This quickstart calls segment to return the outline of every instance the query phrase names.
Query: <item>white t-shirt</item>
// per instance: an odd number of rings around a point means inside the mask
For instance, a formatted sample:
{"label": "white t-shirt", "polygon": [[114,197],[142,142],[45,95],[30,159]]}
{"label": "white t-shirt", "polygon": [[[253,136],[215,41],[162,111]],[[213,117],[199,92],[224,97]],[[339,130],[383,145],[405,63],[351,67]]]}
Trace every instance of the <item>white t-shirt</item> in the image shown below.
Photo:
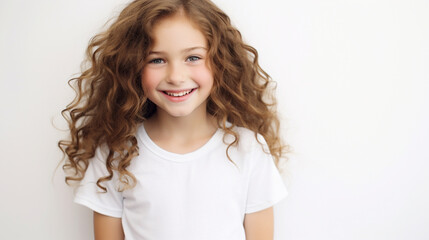
{"label": "white t-shirt", "polygon": [[[238,127],[234,130],[240,135],[239,146],[230,148],[229,153],[231,158],[236,164],[238,168],[227,159],[226,152],[227,145],[223,141],[224,130],[219,129],[205,145],[193,152],[185,154],[177,154],[169,152],[159,147],[150,139],[142,124],[136,135],[139,148],[139,156],[133,159],[130,165],[127,169],[135,175],[137,182],[134,188],[121,192],[117,192],[117,173],[111,181],[101,183],[107,188],[107,193],[103,193],[96,185],[97,178],[108,175],[105,165],[107,152],[98,147],[94,158],[90,162],[85,176],[75,194],[75,202],[86,206],[95,211],[105,215],[122,219],[123,229],[127,240],[141,239],[151,240],[245,240],[245,234],[243,223],[245,214],[265,209],[277,203],[287,195],[287,190],[277,169],[270,155],[264,152],[262,146],[256,141],[254,133],[247,129]],[[258,139],[264,144],[264,149],[268,148],[262,136],[258,135]],[[227,142],[233,140],[232,136],[227,135]]]}

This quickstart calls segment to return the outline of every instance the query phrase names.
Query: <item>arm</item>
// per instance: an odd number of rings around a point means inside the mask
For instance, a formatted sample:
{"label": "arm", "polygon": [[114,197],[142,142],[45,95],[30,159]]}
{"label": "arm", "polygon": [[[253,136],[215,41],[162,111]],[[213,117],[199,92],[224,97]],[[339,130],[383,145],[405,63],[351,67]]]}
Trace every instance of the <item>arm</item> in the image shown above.
{"label": "arm", "polygon": [[266,209],[256,212],[245,215],[244,224],[246,240],[273,240],[274,230],[274,222],[273,207],[271,207]]}
{"label": "arm", "polygon": [[123,232],[121,218],[116,218],[103,215],[94,211],[94,232],[95,240],[123,240],[124,238],[124,234]]}

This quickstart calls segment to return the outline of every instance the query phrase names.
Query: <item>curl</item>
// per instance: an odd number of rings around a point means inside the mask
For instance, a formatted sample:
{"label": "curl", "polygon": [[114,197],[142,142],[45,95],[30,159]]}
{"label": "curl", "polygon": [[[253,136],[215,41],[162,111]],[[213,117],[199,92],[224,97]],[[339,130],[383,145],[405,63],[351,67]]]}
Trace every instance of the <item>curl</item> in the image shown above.
{"label": "curl", "polygon": [[207,111],[217,119],[218,127],[234,137],[234,141],[228,144],[226,155],[233,164],[228,152],[231,147],[239,143],[239,134],[233,130],[235,126],[247,128],[264,137],[277,166],[287,149],[281,140],[278,132],[280,123],[276,111],[276,104],[270,76],[259,66],[257,50],[244,43],[239,31],[233,27],[228,16],[208,0],[135,0],[127,6],[108,29],[92,38],[86,52],[86,64],[80,76],[69,80],[69,85],[76,91],[76,98],[61,112],[68,124],[70,132],[70,140],[60,140],[58,145],[66,157],[63,168],[68,174],[65,179],[67,183],[82,180],[90,161],[94,157],[96,149],[102,145],[106,145],[108,152],[106,159],[107,176],[100,177],[97,182],[99,188],[108,191],[101,183],[112,180],[115,170],[119,175],[119,180],[122,186],[119,191],[134,187],[136,179],[133,174],[127,170],[133,158],[137,156],[139,151],[135,135],[138,125],[155,113],[156,107],[146,96],[141,85],[141,73],[144,66],[144,61],[154,42],[151,34],[154,24],[163,17],[169,16],[183,10],[187,17],[196,24],[207,38],[209,48],[208,53],[210,67],[214,75],[214,84],[207,103]]}

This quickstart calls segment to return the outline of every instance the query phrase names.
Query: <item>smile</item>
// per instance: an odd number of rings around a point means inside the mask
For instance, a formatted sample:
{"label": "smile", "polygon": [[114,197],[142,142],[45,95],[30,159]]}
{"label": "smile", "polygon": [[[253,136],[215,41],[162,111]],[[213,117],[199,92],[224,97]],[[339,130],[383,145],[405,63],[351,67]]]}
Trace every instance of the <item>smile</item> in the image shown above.
{"label": "smile", "polygon": [[182,97],[189,94],[195,90],[195,87],[194,89],[179,91],[161,91],[165,94],[172,97]]}

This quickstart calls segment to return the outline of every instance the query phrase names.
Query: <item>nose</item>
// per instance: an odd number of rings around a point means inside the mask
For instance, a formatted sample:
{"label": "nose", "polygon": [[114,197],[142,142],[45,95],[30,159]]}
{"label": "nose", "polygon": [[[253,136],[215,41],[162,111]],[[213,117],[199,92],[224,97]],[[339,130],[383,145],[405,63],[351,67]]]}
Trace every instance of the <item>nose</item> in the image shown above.
{"label": "nose", "polygon": [[169,66],[167,80],[168,83],[176,85],[183,83],[185,79],[185,70],[183,65],[179,63],[175,63],[171,62],[171,63]]}

